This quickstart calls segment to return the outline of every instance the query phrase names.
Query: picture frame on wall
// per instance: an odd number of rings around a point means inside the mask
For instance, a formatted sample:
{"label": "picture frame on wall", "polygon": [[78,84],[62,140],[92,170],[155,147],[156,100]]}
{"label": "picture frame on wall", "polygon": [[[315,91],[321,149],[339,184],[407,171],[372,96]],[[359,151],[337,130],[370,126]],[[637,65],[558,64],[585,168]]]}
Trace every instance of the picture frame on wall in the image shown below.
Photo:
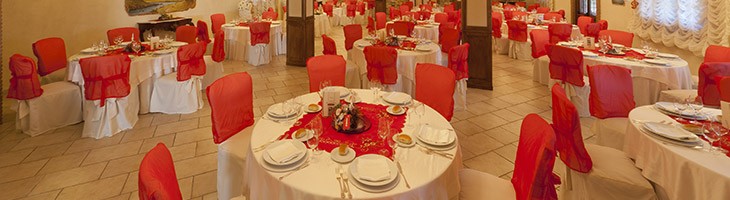
{"label": "picture frame on wall", "polygon": [[617,5],[623,5],[625,4],[625,0],[612,0],[612,4]]}

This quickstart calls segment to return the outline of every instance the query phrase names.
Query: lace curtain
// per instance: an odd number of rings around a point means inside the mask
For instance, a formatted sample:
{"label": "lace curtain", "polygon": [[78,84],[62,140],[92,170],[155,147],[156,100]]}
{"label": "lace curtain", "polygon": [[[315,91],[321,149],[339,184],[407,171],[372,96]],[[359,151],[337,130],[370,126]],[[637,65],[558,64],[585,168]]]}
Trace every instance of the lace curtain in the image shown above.
{"label": "lace curtain", "polygon": [[705,48],[711,44],[728,45],[728,36],[730,36],[730,1],[726,0],[639,0],[639,5],[634,12],[634,17],[630,25],[629,29],[643,39],[650,40],[656,43],[661,43],[668,46],[676,46],[682,49],[688,50],[699,56],[703,56]]}

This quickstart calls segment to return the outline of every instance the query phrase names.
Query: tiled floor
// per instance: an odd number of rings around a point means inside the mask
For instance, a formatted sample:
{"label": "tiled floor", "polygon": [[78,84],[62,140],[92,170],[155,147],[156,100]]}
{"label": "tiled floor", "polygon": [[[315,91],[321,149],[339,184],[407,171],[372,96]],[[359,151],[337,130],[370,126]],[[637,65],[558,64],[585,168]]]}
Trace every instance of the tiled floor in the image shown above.
{"label": "tiled floor", "polygon": [[[159,142],[164,142],[171,150],[184,199],[216,199],[216,145],[212,142],[210,108],[206,107],[193,114],[181,115],[149,114],[141,116],[134,129],[119,133],[112,137],[98,140],[81,137],[82,124],[62,128],[31,138],[14,129],[14,113],[6,107],[10,103],[5,103],[4,114],[5,121],[0,128],[0,199],[137,199],[137,180],[139,163],[146,152]],[[521,120],[527,113],[537,113],[549,120],[551,116],[547,87],[532,81],[532,62],[517,61],[501,55],[494,55],[494,91],[468,89],[468,111],[456,111],[452,124],[456,130],[462,145],[464,166],[508,179],[512,172]],[[254,82],[255,112],[257,117],[270,105],[308,92],[308,81],[306,68],[285,65],[286,56],[277,56],[269,65],[254,67],[242,62],[224,61],[226,73],[246,71],[251,74]],[[339,55],[346,55],[343,46],[344,37],[341,28],[335,28],[330,36],[338,43]],[[592,118],[583,118],[582,123],[585,138],[591,138],[590,128]],[[321,54],[321,40],[316,39],[315,54]]]}

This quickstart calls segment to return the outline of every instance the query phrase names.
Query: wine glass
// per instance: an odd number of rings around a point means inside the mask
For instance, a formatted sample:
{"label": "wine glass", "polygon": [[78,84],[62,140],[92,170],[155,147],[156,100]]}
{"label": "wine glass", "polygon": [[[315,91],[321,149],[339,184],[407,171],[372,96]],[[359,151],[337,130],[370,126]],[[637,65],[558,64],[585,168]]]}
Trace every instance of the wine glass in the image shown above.
{"label": "wine glass", "polygon": [[390,29],[389,31],[389,35],[391,36],[395,36],[395,34],[394,29]]}
{"label": "wine glass", "polygon": [[396,141],[392,138],[386,138],[387,142],[387,144],[392,150],[392,157],[395,161],[396,159],[396,152],[398,145]]}
{"label": "wine glass", "polygon": [[320,82],[319,87],[320,91],[324,91],[326,88],[331,86],[331,81],[329,80],[324,80]]}
{"label": "wine glass", "polygon": [[131,48],[132,48],[132,50],[136,53],[134,54],[139,54],[139,53],[141,50],[142,46],[139,44],[141,43],[135,42],[133,40]]}
{"label": "wine glass", "polygon": [[371,80],[370,83],[370,89],[373,93],[373,102],[376,104],[380,96],[380,91],[382,91],[382,85],[379,81],[375,80]]}
{"label": "wine glass", "polygon": [[424,104],[420,102],[416,102],[415,100],[411,100],[414,101],[413,106],[414,104],[413,108],[415,113],[418,117],[418,120],[419,124],[422,123],[423,116],[425,113],[425,108]]}
{"label": "wine glass", "polygon": [[703,109],[703,105],[702,98],[698,96],[697,98],[693,99],[690,98],[692,97],[688,97],[688,107],[694,111],[695,115],[699,116],[701,108],[702,109]]}
{"label": "wine glass", "polygon": [[315,156],[320,154],[320,152],[317,148],[317,147],[319,143],[319,137],[317,137],[316,135],[312,137],[306,142],[308,146]]}
{"label": "wine glass", "polygon": [[717,147],[712,145],[717,141],[720,140],[724,135],[728,133],[728,130],[723,127],[720,123],[715,122],[715,120],[714,120],[706,125],[709,126],[709,131],[705,132],[704,133],[705,138],[709,141],[709,149],[712,151],[716,152],[720,152],[721,150]]}
{"label": "wine glass", "polygon": [[381,139],[384,140],[386,139],[389,134],[390,136],[390,128],[392,121],[389,117],[382,117],[377,120],[379,121],[378,128],[378,134]]}
{"label": "wine glass", "polygon": [[411,31],[411,35],[410,33],[411,37],[416,38],[417,38],[417,33],[415,29],[415,28]]}
{"label": "wine glass", "polygon": [[120,46],[123,41],[123,37],[121,35],[114,38],[114,43],[116,46]]}

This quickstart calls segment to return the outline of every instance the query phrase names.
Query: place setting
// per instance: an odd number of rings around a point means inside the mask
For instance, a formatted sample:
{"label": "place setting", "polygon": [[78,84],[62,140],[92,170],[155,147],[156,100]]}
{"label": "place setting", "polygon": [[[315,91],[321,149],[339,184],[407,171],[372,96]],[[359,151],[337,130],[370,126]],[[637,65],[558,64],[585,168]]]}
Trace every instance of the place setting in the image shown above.
{"label": "place setting", "polygon": [[306,146],[298,140],[287,139],[285,140],[279,140],[272,143],[265,148],[262,152],[262,159],[264,163],[263,167],[272,172],[285,172],[294,170],[299,168],[306,164],[310,153]]}
{"label": "place setting", "polygon": [[263,118],[277,123],[288,121],[298,118],[302,114],[302,110],[298,104],[288,101],[287,102],[275,104],[269,107],[266,113]]}

